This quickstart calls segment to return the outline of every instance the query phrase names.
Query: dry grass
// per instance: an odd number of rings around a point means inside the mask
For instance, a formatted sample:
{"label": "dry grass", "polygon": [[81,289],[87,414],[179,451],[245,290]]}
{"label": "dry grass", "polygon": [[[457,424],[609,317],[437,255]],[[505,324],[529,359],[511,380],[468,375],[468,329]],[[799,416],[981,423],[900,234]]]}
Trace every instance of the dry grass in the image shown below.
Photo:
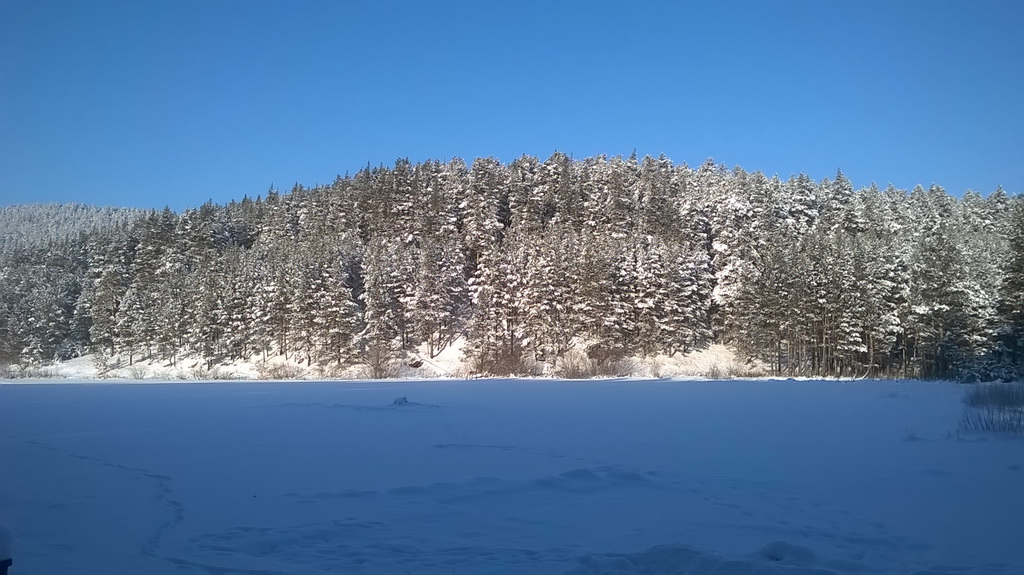
{"label": "dry grass", "polygon": [[961,429],[967,431],[979,431],[1018,434],[1024,434],[1024,383],[989,383],[971,385],[965,394],[964,401],[967,407],[961,422]]}

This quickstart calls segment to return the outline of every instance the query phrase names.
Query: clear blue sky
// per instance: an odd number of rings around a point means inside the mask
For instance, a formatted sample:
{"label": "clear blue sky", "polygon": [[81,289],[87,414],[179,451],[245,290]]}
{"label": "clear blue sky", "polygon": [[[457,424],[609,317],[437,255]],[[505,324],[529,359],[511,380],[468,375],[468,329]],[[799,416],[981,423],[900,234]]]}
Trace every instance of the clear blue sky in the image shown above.
{"label": "clear blue sky", "polygon": [[175,209],[263,194],[272,183],[285,192],[297,181],[309,187],[370,164],[491,155],[507,162],[525,153],[545,159],[556,149],[580,158],[597,154],[665,154],[677,163],[699,164],[706,158],[786,177],[803,171],[818,180],[842,169],[858,188],[874,182],[905,188],[936,183],[957,194],[969,188],[988,194],[1000,184],[1011,193],[1024,192],[1024,1],[829,0],[733,2],[455,1],[51,0],[1,0],[0,5],[0,204],[57,201]]}

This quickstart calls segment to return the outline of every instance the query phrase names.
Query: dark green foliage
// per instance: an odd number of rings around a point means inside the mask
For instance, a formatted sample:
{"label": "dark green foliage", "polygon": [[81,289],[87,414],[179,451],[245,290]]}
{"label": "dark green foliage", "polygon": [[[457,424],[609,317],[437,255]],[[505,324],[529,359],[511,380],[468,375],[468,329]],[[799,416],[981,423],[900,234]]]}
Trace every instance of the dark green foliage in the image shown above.
{"label": "dark green foliage", "polygon": [[1014,375],[1018,377],[1024,376],[1024,198],[1018,197],[1013,201],[1012,214],[1008,221],[1008,256],[1005,261],[1004,278],[999,295],[999,314],[1002,320],[1001,330],[998,339],[1000,346],[995,353],[1013,368]]}

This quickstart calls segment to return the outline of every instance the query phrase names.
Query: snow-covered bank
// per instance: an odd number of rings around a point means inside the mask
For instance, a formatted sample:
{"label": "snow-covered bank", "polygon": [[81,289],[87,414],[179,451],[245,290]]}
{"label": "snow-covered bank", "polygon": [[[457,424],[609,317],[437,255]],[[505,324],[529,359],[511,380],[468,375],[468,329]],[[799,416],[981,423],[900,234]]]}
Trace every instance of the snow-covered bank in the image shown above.
{"label": "snow-covered bank", "polygon": [[0,512],[19,537],[13,574],[188,573],[541,573],[838,574],[842,573],[1023,574],[1024,442],[995,436],[958,434],[963,387],[940,383],[769,381],[469,381],[451,380],[209,386],[0,385]]}
{"label": "snow-covered bank", "polygon": [[[0,381],[37,380],[115,380],[138,381],[291,380],[357,380],[370,378],[370,369],[364,365],[349,365],[344,367],[309,365],[290,357],[277,356],[266,358],[257,355],[247,360],[223,361],[211,364],[201,357],[183,357],[172,363],[166,360],[136,359],[130,362],[124,357],[98,359],[94,354],[32,368],[7,367],[7,379],[0,369]],[[741,362],[732,350],[723,345],[712,345],[708,349],[672,356],[662,355],[644,358],[629,358],[620,362],[621,372],[612,375],[641,378],[723,378],[764,374],[762,367]],[[404,358],[396,359],[388,373],[389,378],[419,379],[428,378],[473,377],[472,369],[464,361],[463,348],[464,340],[460,339],[433,357],[425,353],[409,353]],[[557,369],[538,363],[535,375],[557,376]]]}

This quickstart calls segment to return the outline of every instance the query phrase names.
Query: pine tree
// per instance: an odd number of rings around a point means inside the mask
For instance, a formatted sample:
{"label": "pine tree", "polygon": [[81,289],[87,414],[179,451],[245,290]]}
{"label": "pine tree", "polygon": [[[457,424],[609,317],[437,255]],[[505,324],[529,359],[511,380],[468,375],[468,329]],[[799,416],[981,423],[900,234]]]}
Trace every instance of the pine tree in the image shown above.
{"label": "pine tree", "polygon": [[1004,361],[1012,367],[1004,377],[1024,377],[1024,197],[1016,196],[1010,209],[1008,245],[1009,249],[1004,265],[1004,279],[1001,286],[999,308],[1002,328],[999,334]]}

